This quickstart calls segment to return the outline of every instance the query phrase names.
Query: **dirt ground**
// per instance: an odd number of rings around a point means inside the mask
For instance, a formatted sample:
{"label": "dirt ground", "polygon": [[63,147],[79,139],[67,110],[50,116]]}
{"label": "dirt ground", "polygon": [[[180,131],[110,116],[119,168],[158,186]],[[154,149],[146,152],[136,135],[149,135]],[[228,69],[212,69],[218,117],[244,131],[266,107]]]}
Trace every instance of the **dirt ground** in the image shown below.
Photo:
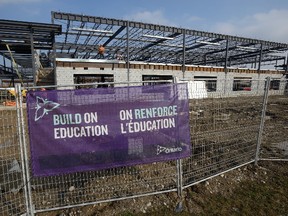
{"label": "dirt ground", "polygon": [[182,203],[182,208],[179,208],[179,199],[176,192],[139,198],[125,200],[107,203],[98,204],[75,209],[70,209],[40,214],[38,215],[57,215],[61,216],[84,215],[90,216],[115,215],[121,216],[152,215],[158,216],[175,215],[254,215],[287,215],[288,211],[288,162],[260,162],[258,166],[251,164],[237,169],[186,189],[184,191]]}

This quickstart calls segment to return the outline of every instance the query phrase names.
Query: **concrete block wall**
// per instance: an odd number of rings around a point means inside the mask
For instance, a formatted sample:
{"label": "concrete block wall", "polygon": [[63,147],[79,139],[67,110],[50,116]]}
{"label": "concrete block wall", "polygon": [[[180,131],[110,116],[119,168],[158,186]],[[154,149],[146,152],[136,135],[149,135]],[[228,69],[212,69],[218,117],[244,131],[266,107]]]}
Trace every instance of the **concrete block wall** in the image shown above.
{"label": "concrete block wall", "polygon": [[[238,69],[229,69],[226,76],[223,68],[213,69],[209,67],[191,67],[183,73],[180,66],[174,67],[170,66],[164,67],[165,66],[145,65],[139,65],[131,65],[129,72],[129,82],[142,82],[142,75],[166,75],[175,76],[180,79],[193,80],[195,76],[209,77],[213,78],[217,77],[217,92],[228,93],[230,96],[242,94],[246,95],[258,93],[262,95],[265,83],[264,79],[269,76],[272,78],[283,79],[283,75],[281,73],[273,71],[263,71],[259,75],[256,70]],[[89,74],[94,75],[108,74],[114,76],[114,82],[128,82],[128,72],[124,64],[120,67],[99,67],[88,63],[79,67],[73,67],[73,65],[57,66],[56,71],[56,85],[74,85],[74,74]],[[233,91],[233,82],[234,78],[251,78],[252,82],[251,89],[253,91]],[[285,86],[285,82],[281,82],[279,93],[280,92],[284,91]],[[124,86],[127,84],[118,84],[117,86]],[[135,86],[140,84],[131,84]]]}

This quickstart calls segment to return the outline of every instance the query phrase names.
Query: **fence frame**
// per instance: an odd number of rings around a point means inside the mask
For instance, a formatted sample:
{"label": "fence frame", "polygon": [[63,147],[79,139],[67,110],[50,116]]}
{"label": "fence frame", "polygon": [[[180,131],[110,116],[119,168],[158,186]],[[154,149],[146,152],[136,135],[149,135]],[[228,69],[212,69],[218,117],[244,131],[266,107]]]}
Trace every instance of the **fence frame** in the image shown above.
{"label": "fence frame", "polygon": [[268,77],[266,79],[266,84],[264,89],[263,106],[262,110],[260,126],[259,127],[259,131],[257,139],[257,146],[255,158],[255,165],[258,165],[260,149],[261,144],[262,140],[262,137],[264,129],[265,120],[266,112],[268,102],[269,86],[270,88],[271,79],[272,78]]}
{"label": "fence frame", "polygon": [[[261,133],[259,129],[259,136],[261,134],[259,144],[259,149],[257,146],[257,150],[256,155],[258,157],[258,161],[262,161],[281,162],[288,162],[288,158],[272,158],[262,154],[266,154],[261,152],[261,148],[263,144],[263,135],[266,124],[266,122],[265,122],[267,110],[269,106],[269,98],[275,95],[272,91],[269,95],[270,91],[269,87],[271,86],[272,81],[279,81],[279,88],[280,86],[284,87],[284,91],[283,95],[284,97],[288,97],[288,77],[286,73],[286,77],[284,80],[278,79],[274,79],[270,77],[268,77],[266,78],[267,82],[265,93],[266,94],[268,94],[264,96],[267,97],[265,102],[265,98],[264,97],[263,102],[265,106],[263,106],[263,109],[261,121],[263,121],[263,124],[261,124],[262,128],[259,128],[261,129]],[[286,151],[288,151],[288,140],[286,140],[286,143],[287,147]],[[255,163],[256,165],[258,164],[256,163]],[[265,113],[264,111],[265,108]]]}

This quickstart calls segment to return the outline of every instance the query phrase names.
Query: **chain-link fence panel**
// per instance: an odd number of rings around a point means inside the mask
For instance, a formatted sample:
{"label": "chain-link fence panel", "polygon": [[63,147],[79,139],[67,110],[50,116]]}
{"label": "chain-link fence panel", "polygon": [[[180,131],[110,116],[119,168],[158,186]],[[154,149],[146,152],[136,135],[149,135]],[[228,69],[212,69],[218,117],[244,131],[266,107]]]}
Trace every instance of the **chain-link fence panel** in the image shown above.
{"label": "chain-link fence panel", "polygon": [[265,81],[261,80],[243,80],[237,79],[237,81],[221,80],[217,80],[217,87],[214,87],[215,91],[208,92],[207,97],[191,99],[190,104],[190,122],[191,132],[192,156],[183,160],[183,186],[187,187],[222,173],[254,161],[255,157],[261,114]]}
{"label": "chain-link fence panel", "polygon": [[261,147],[260,154],[260,159],[277,160],[288,160],[288,89],[286,80],[273,80],[272,78],[270,85],[268,96],[267,108],[266,108],[264,128]]}
{"label": "chain-link fence panel", "polygon": [[21,149],[19,140],[20,136],[19,130],[20,126],[18,121],[17,114],[19,110],[16,107],[15,97],[14,99],[9,92],[15,89],[7,88],[1,88],[0,91],[1,102],[0,107],[0,202],[0,215],[6,216],[11,215],[20,215],[26,213],[26,206],[24,189],[25,183],[23,175],[24,173],[22,168],[23,162],[23,154],[21,155]]}
{"label": "chain-link fence panel", "polygon": [[175,162],[165,162],[146,165],[140,165],[128,167],[123,167],[110,169],[106,169],[101,171],[76,173],[72,174],[60,175],[51,177],[31,178],[32,189],[33,203],[37,212],[52,210],[65,207],[81,206],[96,203],[112,201],[142,196],[152,194],[162,193],[176,190],[176,171]]}
{"label": "chain-link fence panel", "polygon": [[[31,194],[34,212],[37,213],[66,208],[89,205],[97,203],[113,201],[162,193],[174,191],[177,191],[178,174],[177,169],[177,162],[174,160],[129,166],[123,166],[114,168],[104,169],[97,171],[75,172],[64,174],[60,174],[48,176],[37,176],[33,175],[31,157],[30,152],[28,152],[28,159],[30,162],[29,173],[26,175],[30,176]],[[120,101],[125,101],[124,96],[128,92],[123,88],[118,89],[118,93],[123,94],[117,97],[114,88],[109,88],[104,91],[111,91],[111,95],[97,96],[92,94],[83,95],[83,91],[87,91],[87,89],[77,91],[74,95],[70,90],[65,91],[62,86],[62,91],[58,91],[58,103],[70,103],[94,104],[96,100],[97,102]],[[151,100],[158,100],[164,96],[161,94],[154,93],[146,96]],[[135,91],[130,91],[129,96],[131,100],[139,100]],[[26,141],[27,149],[30,149],[29,137],[27,132]],[[134,146],[130,151],[137,151],[138,147],[144,148],[139,145],[135,150]],[[46,91],[48,95],[51,89]],[[143,92],[142,96],[147,93]],[[144,100],[144,98],[139,99]]]}

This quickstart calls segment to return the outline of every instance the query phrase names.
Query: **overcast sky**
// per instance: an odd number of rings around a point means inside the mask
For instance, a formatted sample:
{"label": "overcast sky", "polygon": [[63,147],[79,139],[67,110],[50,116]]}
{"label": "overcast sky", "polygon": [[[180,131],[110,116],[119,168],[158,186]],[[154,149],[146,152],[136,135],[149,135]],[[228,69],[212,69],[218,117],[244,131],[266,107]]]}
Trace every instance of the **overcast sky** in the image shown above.
{"label": "overcast sky", "polygon": [[51,11],[56,11],[89,15],[120,19],[125,19],[186,28],[205,31],[241,36],[278,42],[283,42],[288,43],[288,6],[288,0],[191,0],[104,0],[102,1],[94,0],[15,0],[0,0],[0,19],[5,19],[26,21],[51,23]]}

